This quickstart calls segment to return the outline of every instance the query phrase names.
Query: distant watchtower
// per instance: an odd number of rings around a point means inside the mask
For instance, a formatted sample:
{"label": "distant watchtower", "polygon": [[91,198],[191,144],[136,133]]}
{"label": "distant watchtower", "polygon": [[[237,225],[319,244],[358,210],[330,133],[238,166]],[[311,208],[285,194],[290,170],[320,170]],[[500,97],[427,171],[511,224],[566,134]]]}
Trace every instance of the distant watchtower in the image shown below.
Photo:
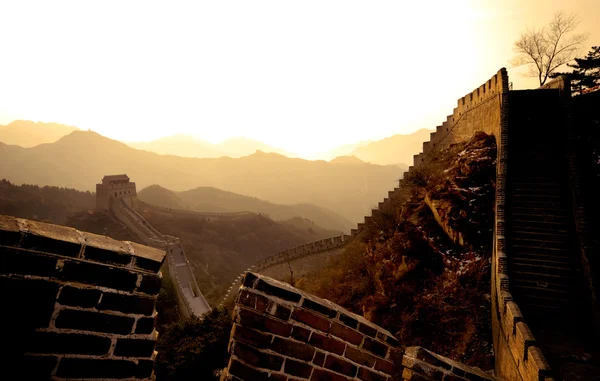
{"label": "distant watchtower", "polygon": [[101,184],[96,184],[96,208],[100,210],[108,210],[110,205],[109,200],[112,198],[116,198],[123,199],[127,204],[131,206],[132,197],[136,197],[136,186],[134,182],[130,182],[130,178],[125,174],[120,174],[116,175],[107,175],[103,177]]}

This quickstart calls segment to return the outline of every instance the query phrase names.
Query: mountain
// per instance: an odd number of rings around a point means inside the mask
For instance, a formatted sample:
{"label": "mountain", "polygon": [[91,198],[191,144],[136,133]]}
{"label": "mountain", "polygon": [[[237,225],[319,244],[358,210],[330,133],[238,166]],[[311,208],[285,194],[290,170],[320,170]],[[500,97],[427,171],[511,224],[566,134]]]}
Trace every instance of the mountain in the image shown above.
{"label": "mountain", "polygon": [[350,221],[358,221],[366,214],[393,189],[402,173],[396,166],[381,166],[372,164],[354,165],[344,165],[286,157],[278,154],[260,152],[241,158],[185,158],[169,155],[164,155],[138,150],[90,131],[75,131],[56,142],[25,148],[0,143],[0,178],[6,178],[16,183],[45,184],[85,190],[95,190],[95,185],[105,174],[126,173],[137,185],[139,190],[154,183],[175,191],[187,190],[199,187],[212,187],[280,204],[308,203],[334,211]]}
{"label": "mountain", "polygon": [[329,161],[331,162],[329,163],[336,164],[364,164],[364,162],[360,159],[355,156],[339,156]]}
{"label": "mountain", "polygon": [[138,198],[151,204],[176,209],[192,210],[202,212],[235,212],[246,211],[265,214],[277,221],[282,221],[297,218],[307,219],[322,227],[339,231],[347,231],[354,227],[355,223],[330,210],[307,203],[287,205],[276,204],[253,197],[245,196],[211,187],[201,187],[182,192],[174,192],[157,185],[153,185],[138,191]]}
{"label": "mountain", "polygon": [[382,165],[397,165],[401,164],[407,166],[413,164],[413,155],[418,154],[422,151],[422,143],[430,140],[430,134],[433,130],[421,129],[413,133],[404,135],[399,134],[380,140],[368,144],[354,149],[351,154],[366,162]]}
{"label": "mountain", "polygon": [[164,137],[148,142],[136,142],[126,143],[131,147],[161,154],[168,154],[185,157],[208,158],[217,158],[225,156],[236,158],[247,156],[254,153],[258,150],[265,152],[271,152],[294,158],[296,155],[287,151],[273,147],[258,141],[241,137],[231,138],[217,144],[212,143],[197,139],[188,135],[172,135],[174,136]]}
{"label": "mountain", "polygon": [[0,126],[0,142],[10,145],[17,145],[23,147],[31,147],[45,143],[52,143],[72,132],[78,130],[78,128],[61,124],[51,123],[36,122],[21,120],[16,120],[4,126]]}
{"label": "mountain", "polygon": [[185,135],[172,135],[174,136],[165,137],[155,140],[147,142],[138,142],[128,143],[126,144],[134,148],[153,152],[161,154],[171,154],[184,157],[193,157],[216,158],[224,156],[228,156],[228,154],[218,149],[214,144],[193,138],[195,137]]}

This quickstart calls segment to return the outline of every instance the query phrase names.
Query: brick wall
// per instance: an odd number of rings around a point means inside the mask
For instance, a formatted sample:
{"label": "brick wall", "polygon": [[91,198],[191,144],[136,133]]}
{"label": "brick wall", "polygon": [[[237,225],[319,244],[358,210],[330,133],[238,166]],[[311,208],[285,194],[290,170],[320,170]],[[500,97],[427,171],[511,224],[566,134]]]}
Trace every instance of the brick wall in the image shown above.
{"label": "brick wall", "polygon": [[3,306],[0,323],[3,328],[3,347],[6,351],[2,373],[10,379],[89,379],[122,378],[152,379],[155,354],[154,348],[158,333],[155,329],[156,300],[161,284],[160,268],[165,258],[164,251],[129,242],[123,242],[65,227],[0,215],[0,290]]}
{"label": "brick wall", "polygon": [[[289,249],[268,257],[247,269],[247,271],[259,272],[263,274],[279,280],[290,282],[290,269],[296,278],[321,268],[327,264],[330,258],[335,256],[341,253],[346,245],[351,241],[352,237],[348,235],[341,235],[305,244]],[[244,274],[243,273],[236,277],[219,304],[223,306],[231,302],[239,287]]]}
{"label": "brick wall", "polygon": [[329,301],[319,298],[267,277],[252,273],[246,273],[235,306],[234,321],[229,348],[231,358],[223,379],[252,381],[269,380],[324,380],[341,381],[350,380],[383,381],[390,380],[398,371],[392,360],[399,344],[391,333]]}

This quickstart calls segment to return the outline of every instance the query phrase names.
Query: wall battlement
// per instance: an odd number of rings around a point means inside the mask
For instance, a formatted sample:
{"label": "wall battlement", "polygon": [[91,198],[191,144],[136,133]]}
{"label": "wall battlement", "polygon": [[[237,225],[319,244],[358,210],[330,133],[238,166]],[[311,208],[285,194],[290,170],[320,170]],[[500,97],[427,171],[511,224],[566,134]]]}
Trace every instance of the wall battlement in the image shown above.
{"label": "wall battlement", "polygon": [[164,251],[130,242],[123,242],[66,227],[0,215],[0,290],[7,308],[0,319],[5,330],[5,346],[10,349],[2,372],[11,379],[102,379],[131,378],[152,380],[156,353],[154,349],[158,333],[155,329],[156,300],[161,284],[160,268],[165,258]]}
{"label": "wall battlement", "polygon": [[248,216],[254,216],[258,214],[249,212],[230,212],[226,213],[208,212],[202,212],[186,210],[168,208],[148,203],[138,199],[134,202],[140,207],[144,207],[168,213],[194,216],[206,218],[228,218]]}

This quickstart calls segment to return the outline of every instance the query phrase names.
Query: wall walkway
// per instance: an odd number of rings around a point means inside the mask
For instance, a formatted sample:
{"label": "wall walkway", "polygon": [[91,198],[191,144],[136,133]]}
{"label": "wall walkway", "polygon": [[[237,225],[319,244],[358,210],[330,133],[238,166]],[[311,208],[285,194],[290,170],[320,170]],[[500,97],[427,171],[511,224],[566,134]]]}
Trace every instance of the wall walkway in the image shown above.
{"label": "wall walkway", "polygon": [[194,315],[200,317],[211,310],[210,306],[201,292],[197,284],[192,267],[187,259],[185,252],[179,238],[163,235],[155,229],[138,213],[121,199],[110,198],[110,209],[114,216],[127,226],[141,241],[148,245],[164,249],[167,253],[169,274],[175,286],[177,299],[180,312],[186,318]]}

